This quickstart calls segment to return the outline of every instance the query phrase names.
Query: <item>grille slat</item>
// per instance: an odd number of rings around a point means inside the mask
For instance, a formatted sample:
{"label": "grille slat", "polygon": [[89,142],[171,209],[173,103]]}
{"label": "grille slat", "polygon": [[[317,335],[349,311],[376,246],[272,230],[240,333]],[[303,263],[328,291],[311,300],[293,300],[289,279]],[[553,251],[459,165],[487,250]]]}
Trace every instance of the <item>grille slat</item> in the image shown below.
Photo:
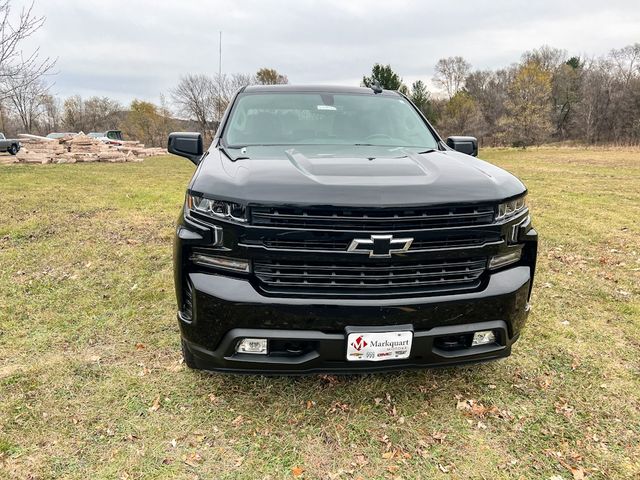
{"label": "grille slat", "polygon": [[[391,280],[407,278],[415,279],[417,275],[423,277],[435,277],[442,278],[453,275],[461,275],[458,273],[451,273],[440,271],[442,272],[419,272],[411,274],[370,275],[366,273],[359,275],[347,275],[330,273],[332,274],[330,276],[319,274],[311,274],[304,272],[303,274],[305,279],[336,279],[340,280],[344,279],[349,280]],[[267,278],[279,278],[279,279],[287,277],[299,278],[301,274],[299,273],[281,273],[277,272],[272,274],[259,274],[258,277],[262,279]],[[483,272],[484,268],[469,270],[466,271],[467,274],[479,274]]]}
{"label": "grille slat", "polygon": [[413,229],[436,228],[465,225],[477,225],[490,224],[494,218],[494,208],[491,204],[480,206],[467,206],[404,208],[385,208],[381,209],[359,208],[339,208],[307,207],[302,208],[288,207],[252,207],[252,224],[261,225],[275,227],[308,228],[330,228],[334,230],[385,230],[389,231]]}
{"label": "grille slat", "polygon": [[284,270],[312,270],[345,271],[378,271],[382,272],[402,270],[452,269],[463,268],[477,268],[486,264],[486,259],[479,259],[475,260],[466,260],[428,263],[425,262],[406,264],[372,265],[364,264],[321,264],[316,262],[308,263],[303,262],[297,263],[273,262],[255,262],[255,272],[265,269]]}
{"label": "grille slat", "polygon": [[486,267],[486,258],[478,258],[469,260],[446,262],[439,261],[430,263],[377,265],[359,264],[344,265],[326,264],[319,262],[254,262],[254,273],[264,289],[269,292],[310,293],[324,293],[329,291],[338,296],[349,295],[355,296],[378,295],[380,290],[384,290],[384,295],[404,294],[417,291],[424,292],[434,291],[470,289],[478,286],[480,278]]}
{"label": "grille slat", "polygon": [[[285,240],[274,238],[265,238],[260,240],[248,241],[246,246],[262,246],[271,250],[333,251],[340,252],[346,251],[351,240],[337,241],[333,239],[319,240],[302,239],[298,240]],[[480,233],[475,235],[445,235],[441,238],[426,240],[415,240],[408,251],[425,250],[429,250],[482,247],[484,245],[501,241],[500,237],[494,234]]]}

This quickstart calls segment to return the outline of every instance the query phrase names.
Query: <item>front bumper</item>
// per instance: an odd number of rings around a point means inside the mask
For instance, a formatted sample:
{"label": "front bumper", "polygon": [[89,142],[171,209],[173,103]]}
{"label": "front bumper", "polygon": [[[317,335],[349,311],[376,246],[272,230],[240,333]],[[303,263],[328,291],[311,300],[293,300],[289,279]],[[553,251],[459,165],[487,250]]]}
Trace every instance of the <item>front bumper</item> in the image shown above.
{"label": "front bumper", "polygon": [[[423,367],[485,361],[509,356],[512,344],[517,340],[528,314],[532,270],[526,266],[518,266],[491,274],[487,287],[480,291],[454,295],[396,299],[335,299],[276,298],[263,296],[246,280],[205,273],[188,273],[189,281],[192,286],[193,314],[190,320],[178,315],[183,339],[198,368],[214,371],[291,374],[325,372],[365,372],[402,368]],[[352,362],[346,360],[346,330],[355,327],[381,327],[411,328],[415,334],[409,359],[382,362]],[[246,337],[259,337],[282,343],[288,341],[303,343],[306,347],[294,355],[277,352],[265,356],[235,353],[237,340]],[[439,337],[464,334],[487,329],[496,330],[498,339],[496,344],[448,350],[440,349],[436,341]]]}

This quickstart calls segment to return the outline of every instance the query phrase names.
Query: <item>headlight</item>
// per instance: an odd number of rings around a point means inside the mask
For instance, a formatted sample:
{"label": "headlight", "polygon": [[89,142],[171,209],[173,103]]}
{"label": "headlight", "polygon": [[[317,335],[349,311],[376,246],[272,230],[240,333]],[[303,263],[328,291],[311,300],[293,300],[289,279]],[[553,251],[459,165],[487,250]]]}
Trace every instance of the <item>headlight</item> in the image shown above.
{"label": "headlight", "polygon": [[192,211],[205,215],[238,222],[247,222],[246,208],[242,205],[236,203],[218,200],[210,199],[199,196],[191,195],[187,195],[187,207]]}
{"label": "headlight", "polygon": [[514,216],[528,208],[527,207],[526,198],[526,194],[515,199],[499,204],[498,211],[497,220],[503,220]]}

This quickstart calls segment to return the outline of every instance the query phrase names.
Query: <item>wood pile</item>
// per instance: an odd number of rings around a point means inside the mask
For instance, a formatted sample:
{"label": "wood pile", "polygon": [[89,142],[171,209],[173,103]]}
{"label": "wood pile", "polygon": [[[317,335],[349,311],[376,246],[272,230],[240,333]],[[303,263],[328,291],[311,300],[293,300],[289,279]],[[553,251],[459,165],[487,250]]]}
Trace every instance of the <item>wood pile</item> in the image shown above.
{"label": "wood pile", "polygon": [[149,156],[167,154],[166,148],[145,148],[145,144],[135,141],[120,142],[123,145],[111,145],[83,134],[56,139],[51,139],[30,135],[19,135],[22,147],[16,156],[0,156],[0,163],[36,163],[43,164],[54,163],[105,162],[119,163],[124,162],[138,162]]}

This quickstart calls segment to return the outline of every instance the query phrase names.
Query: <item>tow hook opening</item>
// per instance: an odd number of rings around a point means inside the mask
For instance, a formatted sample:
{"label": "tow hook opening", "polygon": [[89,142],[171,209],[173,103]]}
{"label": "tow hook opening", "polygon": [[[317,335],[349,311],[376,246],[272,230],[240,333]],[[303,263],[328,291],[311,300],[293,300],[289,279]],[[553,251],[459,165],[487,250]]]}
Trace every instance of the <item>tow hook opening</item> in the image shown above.
{"label": "tow hook opening", "polygon": [[447,351],[466,349],[470,347],[473,339],[473,334],[469,333],[470,334],[450,335],[441,337],[437,337],[434,341],[434,346],[440,349]]}
{"label": "tow hook opening", "polygon": [[296,357],[304,355],[317,349],[316,342],[300,340],[284,340],[272,339],[270,342],[269,356],[292,357]]}

